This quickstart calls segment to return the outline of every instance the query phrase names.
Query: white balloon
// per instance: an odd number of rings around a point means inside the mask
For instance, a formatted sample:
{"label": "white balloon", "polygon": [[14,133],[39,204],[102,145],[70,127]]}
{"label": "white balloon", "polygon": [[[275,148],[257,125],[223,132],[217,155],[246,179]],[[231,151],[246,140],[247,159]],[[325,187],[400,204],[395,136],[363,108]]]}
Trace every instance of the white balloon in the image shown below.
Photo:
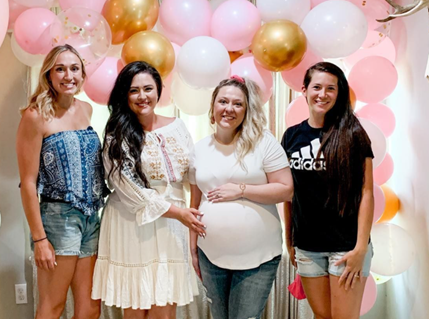
{"label": "white balloon", "polygon": [[383,276],[378,274],[372,273],[371,274],[373,277],[377,285],[380,285],[385,283],[391,279],[393,277],[389,276]]}
{"label": "white balloon", "polygon": [[46,55],[36,54],[31,54],[25,51],[20,47],[15,38],[14,33],[12,33],[11,40],[11,47],[12,51],[17,59],[22,63],[30,67],[42,66],[45,56]]}
{"label": "white balloon", "polygon": [[305,33],[308,41],[313,50],[323,58],[335,58],[347,56],[359,49],[366,37],[368,30],[367,21],[363,12],[356,6],[349,2],[341,0],[331,0],[322,3],[315,7],[307,14],[302,23],[301,27]]}
{"label": "white balloon", "polygon": [[299,25],[300,25],[304,18],[310,10],[311,4],[311,0],[265,0],[261,1],[257,1],[257,7],[261,15],[261,19],[265,22],[281,19],[285,20],[289,20],[294,22]]}
{"label": "white balloon", "polygon": [[373,164],[374,169],[379,166],[383,160],[386,154],[387,149],[387,145],[386,138],[382,131],[374,124],[368,120],[363,118],[359,118],[360,123],[365,130],[368,136],[371,141],[371,147],[374,155]]}
{"label": "white balloon", "polygon": [[382,276],[393,276],[401,273],[407,270],[412,264],[416,255],[416,250],[415,245],[410,235],[402,228],[393,224],[384,223],[374,225],[371,232],[371,238],[374,249],[374,255],[372,260],[371,271]]}
{"label": "white balloon", "polygon": [[199,36],[191,39],[183,45],[178,56],[177,69],[180,75],[185,82],[191,86],[199,88],[212,88],[217,86],[220,81],[228,77],[230,68],[230,58],[227,50],[219,40],[206,36]]}
{"label": "white balloon", "polygon": [[172,82],[171,87],[171,94],[174,104],[183,112],[189,115],[201,115],[207,113],[210,107],[211,99],[214,89],[198,89],[191,87],[184,82],[177,73],[174,73]]}

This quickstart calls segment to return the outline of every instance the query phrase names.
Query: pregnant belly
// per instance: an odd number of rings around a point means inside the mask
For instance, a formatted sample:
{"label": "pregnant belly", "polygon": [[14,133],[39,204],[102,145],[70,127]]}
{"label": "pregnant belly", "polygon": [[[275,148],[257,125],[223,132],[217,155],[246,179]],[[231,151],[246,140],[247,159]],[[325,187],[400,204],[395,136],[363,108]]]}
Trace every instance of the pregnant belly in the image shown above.
{"label": "pregnant belly", "polygon": [[275,205],[263,205],[244,200],[239,200],[222,203],[217,203],[203,202],[200,207],[200,211],[205,213],[201,220],[207,226],[205,239],[200,238],[198,244],[206,254],[213,258],[228,255],[245,255],[259,249],[270,249],[275,248],[271,245],[281,245],[281,226],[278,214]]}

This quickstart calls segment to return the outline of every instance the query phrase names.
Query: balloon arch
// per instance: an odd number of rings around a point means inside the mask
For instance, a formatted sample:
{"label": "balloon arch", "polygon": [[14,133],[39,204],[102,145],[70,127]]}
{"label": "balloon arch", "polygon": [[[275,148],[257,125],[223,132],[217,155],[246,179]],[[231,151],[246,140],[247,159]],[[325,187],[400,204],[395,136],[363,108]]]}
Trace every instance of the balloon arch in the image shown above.
{"label": "balloon arch", "polygon": [[[270,99],[273,89],[273,73],[279,72],[284,82],[294,91],[300,92],[306,68],[316,63],[328,59],[342,68],[347,75],[352,92],[351,99],[358,115],[372,142],[374,153],[374,179],[375,213],[372,240],[376,250],[384,252],[375,256],[372,269],[373,273],[366,288],[362,308],[362,315],[371,309],[376,297],[376,282],[381,283],[409,268],[415,256],[415,247],[409,235],[401,227],[388,223],[399,210],[399,201],[393,190],[385,184],[393,174],[394,163],[387,151],[387,139],[395,128],[395,115],[383,102],[394,90],[398,82],[398,75],[395,67],[396,49],[389,37],[390,23],[378,23],[376,19],[384,18],[390,9],[385,0],[268,0],[258,1],[236,0],[163,0],[160,5],[157,0],[59,0],[60,12],[56,15],[50,10],[55,0],[0,0],[0,44],[9,28],[13,30],[11,46],[16,58],[30,67],[41,65],[45,54],[54,46],[67,43],[75,47],[84,59],[88,75],[84,88],[87,95],[96,103],[105,104],[117,75],[125,64],[138,60],[144,60],[154,65],[162,75],[165,87],[159,105],[164,106],[173,104],[188,115],[200,115],[207,112],[212,90],[220,81],[232,74],[248,77],[257,82],[262,89],[264,102]],[[285,115],[287,125],[295,125],[309,116],[305,98],[298,96],[289,106]],[[189,96],[197,96],[196,103],[190,102]]]}

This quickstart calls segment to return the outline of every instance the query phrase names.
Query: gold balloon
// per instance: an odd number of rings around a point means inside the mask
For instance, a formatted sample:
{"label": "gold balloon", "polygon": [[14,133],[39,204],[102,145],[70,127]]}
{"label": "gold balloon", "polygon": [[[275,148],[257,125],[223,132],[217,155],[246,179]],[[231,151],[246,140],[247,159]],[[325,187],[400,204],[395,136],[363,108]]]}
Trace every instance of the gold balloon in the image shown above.
{"label": "gold balloon", "polygon": [[105,18],[110,26],[112,33],[112,44],[114,45],[122,43],[135,33],[152,29],[156,23],[158,17],[159,7],[158,0],[107,0],[104,5],[102,12],[102,14]]}
{"label": "gold balloon", "polygon": [[298,25],[291,21],[285,20],[276,20],[265,23],[257,32],[252,41],[251,50],[256,60],[267,70],[277,72],[291,69],[298,65],[302,59],[307,49],[307,42],[306,37],[303,31]]}
{"label": "gold balloon", "polygon": [[122,61],[126,64],[136,61],[144,61],[149,63],[158,70],[162,78],[166,78],[173,69],[175,64],[175,51],[170,41],[166,37],[159,33],[154,31],[141,31],[131,36],[124,44],[121,55]]}

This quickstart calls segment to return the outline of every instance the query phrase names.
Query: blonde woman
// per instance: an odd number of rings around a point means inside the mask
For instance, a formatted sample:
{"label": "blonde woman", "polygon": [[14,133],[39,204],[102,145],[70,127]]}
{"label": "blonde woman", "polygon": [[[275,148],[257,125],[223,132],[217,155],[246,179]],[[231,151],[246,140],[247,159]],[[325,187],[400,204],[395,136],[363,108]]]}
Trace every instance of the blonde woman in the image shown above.
{"label": "blonde woman", "polygon": [[200,219],[206,226],[206,236],[197,240],[195,232],[191,239],[191,249],[194,267],[207,291],[207,295],[214,319],[223,319],[260,318],[274,280],[282,252],[282,233],[280,220],[275,204],[291,199],[293,190],[291,173],[285,153],[273,135],[264,129],[266,122],[257,85],[249,79],[234,76],[230,79],[224,80],[214,90],[209,114],[211,121],[215,126],[215,133],[196,144],[190,171],[191,191],[191,207],[198,208],[205,215]]}
{"label": "blonde woman", "polygon": [[91,299],[92,278],[98,246],[99,222],[98,210],[104,204],[103,197],[107,189],[104,183],[102,164],[100,158],[101,146],[97,135],[90,125],[92,109],[89,104],[73,98],[79,91],[85,79],[85,68],[78,53],[71,45],[57,46],[46,56],[40,73],[39,82],[35,92],[31,97],[29,105],[21,110],[22,117],[18,129],[16,146],[21,183],[21,194],[23,206],[31,232],[31,242],[37,269],[39,296],[36,319],[59,318],[65,305],[68,288],[72,288],[75,304],[74,319],[87,319],[98,318],[100,314],[100,303]]}

